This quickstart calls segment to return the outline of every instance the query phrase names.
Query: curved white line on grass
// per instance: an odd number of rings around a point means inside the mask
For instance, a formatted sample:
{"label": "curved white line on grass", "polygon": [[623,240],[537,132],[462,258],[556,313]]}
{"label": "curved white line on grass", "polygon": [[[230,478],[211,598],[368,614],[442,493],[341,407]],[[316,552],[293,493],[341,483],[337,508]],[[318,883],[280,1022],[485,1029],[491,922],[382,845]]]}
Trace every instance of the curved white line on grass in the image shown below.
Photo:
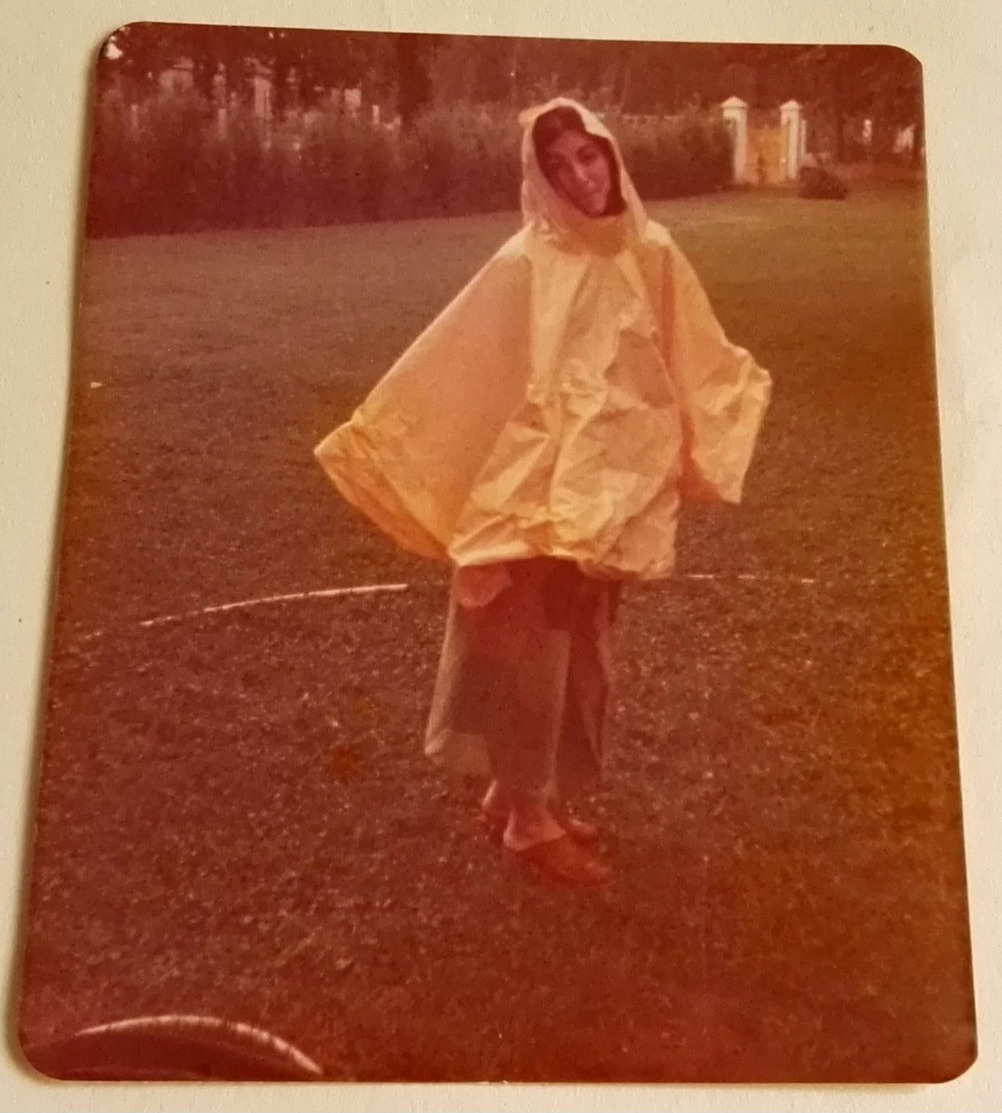
{"label": "curved white line on grass", "polygon": [[216,1017],[180,1014],[165,1014],[153,1016],[126,1019],[84,1029],[77,1035],[92,1035],[139,1030],[146,1031],[156,1028],[164,1028],[174,1031],[193,1030],[229,1032],[244,1038],[252,1043],[270,1047],[282,1057],[295,1063],[300,1069],[319,1078],[324,1074],[320,1066],[297,1048],[274,1034],[243,1022],[224,1020]]}
{"label": "curved white line on grass", "polygon": [[255,598],[201,608],[196,610],[147,619],[137,623],[142,627],[150,627],[198,616],[285,602],[316,598],[324,598],[385,592],[400,592],[408,589],[408,584],[378,584],[343,588],[335,588]]}
{"label": "curved white line on grass", "polygon": [[818,581],[812,577],[780,576],[774,576],[739,573],[730,575],[709,573],[689,573],[681,577],[689,580],[710,581],[736,579],[745,582],[768,582],[772,581],[789,582],[796,582],[806,585],[814,584]]}
{"label": "curved white line on grass", "polygon": [[[263,597],[210,606],[195,610],[138,621],[137,626],[148,628],[209,614],[285,602],[321,598],[389,592],[396,593],[408,590],[408,584],[381,584],[319,590]],[[75,641],[80,642],[91,641],[104,635],[106,631],[102,629],[83,634]]]}
{"label": "curved white line on grass", "polygon": [[[398,593],[407,590],[410,585],[402,583],[353,586],[276,595],[236,601],[169,615],[158,616],[138,622],[139,627],[148,628],[206,615],[279,603],[312,599],[380,593]],[[788,576],[784,577],[739,573],[730,575],[710,573],[688,573],[679,578],[698,581],[710,581],[736,579],[745,582],[798,582],[805,585],[811,585],[817,582],[815,578]],[[81,636],[78,641],[88,641],[102,636],[106,631],[98,630]]]}

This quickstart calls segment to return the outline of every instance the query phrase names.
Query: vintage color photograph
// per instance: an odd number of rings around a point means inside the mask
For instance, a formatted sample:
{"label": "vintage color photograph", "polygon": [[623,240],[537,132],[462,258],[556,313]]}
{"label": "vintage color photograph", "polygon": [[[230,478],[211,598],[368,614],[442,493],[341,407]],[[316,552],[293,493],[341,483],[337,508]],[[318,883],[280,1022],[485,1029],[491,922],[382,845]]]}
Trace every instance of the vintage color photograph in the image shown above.
{"label": "vintage color photograph", "polygon": [[132,23],[107,38],[94,64],[64,494],[20,990],[20,1045],[29,1064],[55,1079],[469,1082],[937,1082],[962,1074],[976,1055],[948,609],[929,257],[921,62],[900,48],[535,39]]}

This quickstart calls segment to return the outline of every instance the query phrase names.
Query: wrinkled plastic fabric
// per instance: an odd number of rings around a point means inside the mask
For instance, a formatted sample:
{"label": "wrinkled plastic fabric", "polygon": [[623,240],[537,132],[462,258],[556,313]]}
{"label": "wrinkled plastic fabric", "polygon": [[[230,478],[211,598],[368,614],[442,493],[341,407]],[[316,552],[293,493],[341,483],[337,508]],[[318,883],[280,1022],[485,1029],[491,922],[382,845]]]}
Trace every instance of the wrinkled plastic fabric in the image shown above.
{"label": "wrinkled plastic fabric", "polygon": [[[745,350],[727,341],[695,273],[664,227],[647,219],[611,136],[596,117],[562,97],[523,114],[523,229],[509,240],[405,352],[349,420],[316,447],[317,458],[343,495],[404,549],[420,555],[450,561],[461,570],[540,556],[572,560],[585,572],[600,577],[651,579],[668,576],[673,568],[677,520],[683,496],[738,502],[771,391],[770,377]],[[590,219],[562,198],[550,184],[536,161],[530,130],[539,114],[560,104],[576,108],[589,132],[613,142],[626,209],[619,215]]]}

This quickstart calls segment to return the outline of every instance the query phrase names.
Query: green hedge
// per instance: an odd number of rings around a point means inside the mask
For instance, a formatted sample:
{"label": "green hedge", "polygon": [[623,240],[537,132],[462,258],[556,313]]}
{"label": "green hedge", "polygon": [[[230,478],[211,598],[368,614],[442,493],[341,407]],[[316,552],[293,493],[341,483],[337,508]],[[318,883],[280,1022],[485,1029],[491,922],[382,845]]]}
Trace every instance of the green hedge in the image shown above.
{"label": "green hedge", "polygon": [[[293,118],[265,128],[247,107],[230,110],[224,132],[209,106],[192,93],[154,97],[133,110],[109,93],[98,103],[91,158],[87,228],[92,236],[256,227],[285,227],[517,209],[520,179],[518,126],[511,110],[460,105],[428,111],[407,131],[376,125],[330,107],[305,120]],[[731,182],[730,137],[720,121],[689,114],[669,119],[610,119],[641,196],[651,200],[724,188]]]}

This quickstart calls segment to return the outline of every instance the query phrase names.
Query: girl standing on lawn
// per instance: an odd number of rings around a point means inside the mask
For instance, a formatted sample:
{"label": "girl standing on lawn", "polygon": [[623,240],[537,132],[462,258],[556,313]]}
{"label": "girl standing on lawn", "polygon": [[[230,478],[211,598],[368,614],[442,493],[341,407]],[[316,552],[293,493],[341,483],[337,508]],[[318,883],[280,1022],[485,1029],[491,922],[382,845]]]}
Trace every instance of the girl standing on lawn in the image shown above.
{"label": "girl standing on lawn", "polygon": [[592,849],[598,831],[567,811],[566,800],[599,772],[610,663],[609,635],[623,582],[664,578],[672,572],[677,519],[683,496],[737,502],[770,392],[770,379],[746,351],[727,342],[695,274],[664,228],[647,219],[613,138],[598,118],[571,100],[559,98],[522,114],[523,225],[404,353],[349,421],[319,444],[316,455],[342,494],[405,549],[452,563],[453,575],[446,631],[426,739],[425,753],[452,769],[489,778],[480,809],[508,853],[566,884],[595,884],[611,872]]}

